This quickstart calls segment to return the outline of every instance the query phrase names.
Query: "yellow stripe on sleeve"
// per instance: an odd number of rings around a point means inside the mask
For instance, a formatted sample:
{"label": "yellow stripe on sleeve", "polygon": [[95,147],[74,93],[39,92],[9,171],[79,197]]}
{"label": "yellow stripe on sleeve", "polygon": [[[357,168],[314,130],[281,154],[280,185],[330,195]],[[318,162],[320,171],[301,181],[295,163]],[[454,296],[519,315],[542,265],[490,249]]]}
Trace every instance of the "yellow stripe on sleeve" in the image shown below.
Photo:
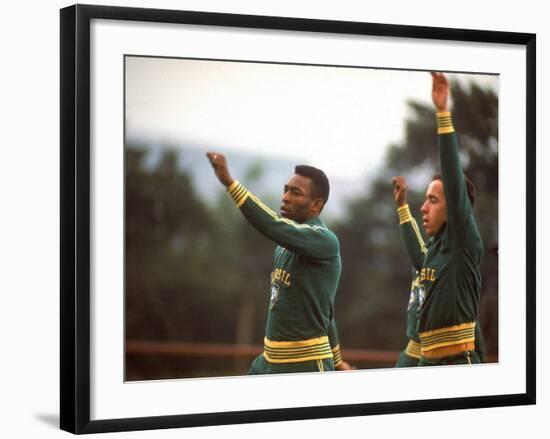
{"label": "yellow stripe on sleeve", "polygon": [[339,344],[332,348],[332,349],[334,365],[336,367],[340,365],[343,361],[343,359],[340,345]]}
{"label": "yellow stripe on sleeve", "polygon": [[408,204],[400,207],[397,210],[399,218],[399,224],[401,225],[406,223],[411,222],[412,227],[417,239],[422,253],[426,253],[427,249],[419,229],[416,221],[412,215]]}
{"label": "yellow stripe on sleeve", "polygon": [[249,196],[251,195],[249,191],[241,184],[236,180],[227,188],[228,192],[237,206],[237,207],[241,207]]}
{"label": "yellow stripe on sleeve", "polygon": [[413,218],[408,204],[405,204],[397,209],[397,211],[399,218],[399,223],[400,225],[410,221],[412,221]]}
{"label": "yellow stripe on sleeve", "polygon": [[421,249],[421,252],[425,254],[426,252],[427,254],[427,249],[425,245],[425,243],[420,232],[417,222],[413,219],[412,224],[414,230]]}
{"label": "yellow stripe on sleeve", "polygon": [[436,114],[437,126],[437,130],[438,134],[447,134],[455,132],[452,120],[451,113],[449,112],[437,112]]}

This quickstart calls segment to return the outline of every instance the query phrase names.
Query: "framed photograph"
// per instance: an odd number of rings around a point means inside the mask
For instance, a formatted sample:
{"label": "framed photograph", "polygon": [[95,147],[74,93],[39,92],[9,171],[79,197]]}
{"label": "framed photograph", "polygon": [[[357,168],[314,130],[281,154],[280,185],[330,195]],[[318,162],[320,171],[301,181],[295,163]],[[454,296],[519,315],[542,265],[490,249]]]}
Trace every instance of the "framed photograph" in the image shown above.
{"label": "framed photograph", "polygon": [[[77,5],[61,9],[61,428],[74,434],[534,404],[535,396],[535,86],[535,34],[199,12]],[[444,272],[460,271],[441,263],[434,270],[427,261],[436,254],[439,238],[445,255],[456,247],[474,263],[453,284]],[[468,194],[461,205],[471,227],[453,248],[456,211],[448,208],[455,185]],[[475,192],[460,174],[450,181],[446,148],[456,151],[456,163],[475,184]],[[429,213],[435,188],[440,182],[447,204],[439,218]],[[435,299],[449,294],[461,299],[459,306]],[[418,250],[410,250],[404,230],[408,227]],[[436,326],[442,315],[452,323]],[[305,231],[326,240],[318,244]],[[468,242],[478,242],[474,257]]]}

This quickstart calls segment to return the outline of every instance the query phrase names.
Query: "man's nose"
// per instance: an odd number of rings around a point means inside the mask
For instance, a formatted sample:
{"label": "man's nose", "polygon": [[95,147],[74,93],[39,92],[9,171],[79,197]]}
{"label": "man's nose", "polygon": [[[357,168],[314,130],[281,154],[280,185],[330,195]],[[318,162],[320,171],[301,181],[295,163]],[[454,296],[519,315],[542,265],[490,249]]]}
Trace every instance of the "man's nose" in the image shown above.
{"label": "man's nose", "polygon": [[422,205],[420,211],[421,209],[421,213],[426,213],[427,209],[427,202],[424,202]]}
{"label": "man's nose", "polygon": [[287,203],[289,202],[289,197],[288,192],[284,192],[281,201],[286,204]]}

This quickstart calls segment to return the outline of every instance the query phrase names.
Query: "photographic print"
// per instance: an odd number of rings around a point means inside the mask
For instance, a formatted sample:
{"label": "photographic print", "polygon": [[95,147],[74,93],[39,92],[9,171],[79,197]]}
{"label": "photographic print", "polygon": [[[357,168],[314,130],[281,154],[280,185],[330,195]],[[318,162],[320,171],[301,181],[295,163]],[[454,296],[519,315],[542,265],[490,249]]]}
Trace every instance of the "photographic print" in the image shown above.
{"label": "photographic print", "polygon": [[[418,320],[430,275],[422,274],[422,260],[413,265],[407,250],[416,243],[422,259],[430,236],[422,225],[422,207],[431,178],[441,170],[431,72],[368,68],[129,56],[125,57],[125,95],[126,379],[135,380],[246,375],[256,371],[251,365],[256,356],[270,364],[257,373],[291,373],[295,371],[322,372],[341,367],[359,369],[415,366],[421,354]],[[461,165],[476,187],[473,213],[483,248],[479,264],[480,285],[471,294],[476,318],[451,316],[447,326],[475,322],[475,330],[448,334],[447,348],[476,339],[472,353],[480,363],[498,362],[498,74],[449,73],[450,103],[457,135]],[[277,263],[278,253],[288,252],[309,258],[308,248],[291,250],[293,243],[288,231],[270,232],[244,215],[214,173],[206,154],[214,150],[225,156],[231,175],[267,206],[278,222],[285,218],[285,189],[297,165],[312,166],[326,173],[331,193],[318,218],[337,237],[341,259],[338,276],[329,292],[299,282],[305,268]],[[411,221],[401,224],[391,181],[396,175],[405,177]],[[330,282],[330,268],[317,270],[309,282]],[[310,340],[329,336],[328,345],[299,346]],[[290,343],[284,350],[271,346],[269,342]],[[408,225],[414,232],[413,238],[406,237]],[[322,304],[323,294],[329,294],[328,304]],[[456,357],[462,351],[456,350],[446,357]]]}
{"label": "photographic print", "polygon": [[76,5],[61,10],[61,386],[61,428],[74,434],[534,404],[535,400],[535,36],[531,34],[182,11]]}

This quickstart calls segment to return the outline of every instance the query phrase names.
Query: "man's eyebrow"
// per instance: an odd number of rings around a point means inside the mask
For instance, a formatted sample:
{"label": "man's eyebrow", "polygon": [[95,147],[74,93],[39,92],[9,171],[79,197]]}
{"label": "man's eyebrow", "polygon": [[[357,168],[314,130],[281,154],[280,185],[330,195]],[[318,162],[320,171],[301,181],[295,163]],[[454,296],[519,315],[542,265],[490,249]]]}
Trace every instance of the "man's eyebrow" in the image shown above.
{"label": "man's eyebrow", "polygon": [[299,186],[289,185],[288,184],[284,186],[286,190],[291,190],[296,191],[303,192],[301,188]]}

